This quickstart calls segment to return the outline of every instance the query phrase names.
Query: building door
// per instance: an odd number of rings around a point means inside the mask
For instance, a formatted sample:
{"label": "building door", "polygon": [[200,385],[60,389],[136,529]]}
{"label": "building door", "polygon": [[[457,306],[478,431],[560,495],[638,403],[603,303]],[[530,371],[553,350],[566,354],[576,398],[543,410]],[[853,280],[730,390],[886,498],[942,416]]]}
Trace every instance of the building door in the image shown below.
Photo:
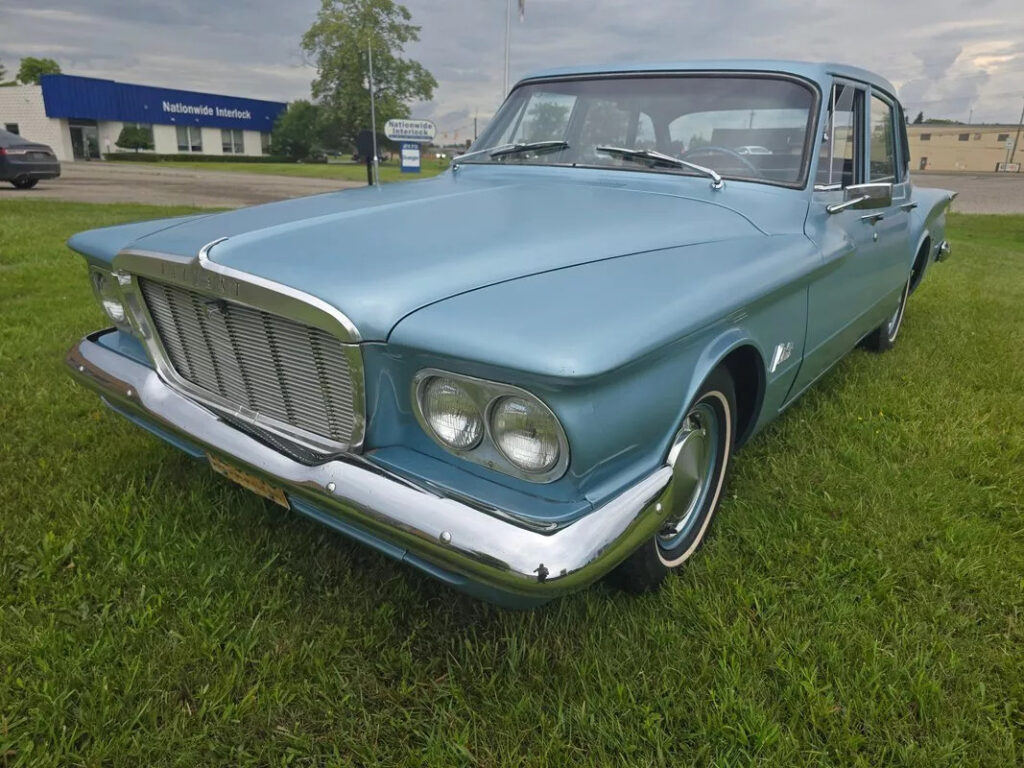
{"label": "building door", "polygon": [[100,150],[98,128],[95,120],[69,120],[69,129],[74,159],[100,159]]}
{"label": "building door", "polygon": [[74,159],[78,160],[86,158],[85,149],[85,142],[83,134],[83,128],[80,126],[70,126],[70,135]]}

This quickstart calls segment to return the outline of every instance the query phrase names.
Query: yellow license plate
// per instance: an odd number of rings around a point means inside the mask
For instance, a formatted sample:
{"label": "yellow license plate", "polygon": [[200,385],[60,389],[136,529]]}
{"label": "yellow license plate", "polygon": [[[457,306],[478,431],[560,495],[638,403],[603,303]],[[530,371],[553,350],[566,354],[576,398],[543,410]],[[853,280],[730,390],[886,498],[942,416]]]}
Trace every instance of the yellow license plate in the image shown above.
{"label": "yellow license plate", "polygon": [[208,459],[211,467],[216,471],[241,486],[286,508],[291,508],[284,491],[258,477],[223,461],[213,455],[208,454]]}

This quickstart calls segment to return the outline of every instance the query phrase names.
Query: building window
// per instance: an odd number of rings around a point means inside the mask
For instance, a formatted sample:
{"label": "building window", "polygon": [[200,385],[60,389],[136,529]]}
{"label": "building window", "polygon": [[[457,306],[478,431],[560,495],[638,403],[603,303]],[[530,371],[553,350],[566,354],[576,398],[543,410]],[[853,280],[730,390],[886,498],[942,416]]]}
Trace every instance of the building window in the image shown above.
{"label": "building window", "polygon": [[962,142],[968,141],[970,137],[970,133],[962,133],[958,135],[958,140]]}
{"label": "building window", "polygon": [[13,134],[20,135],[20,132],[18,123],[4,123],[4,130]]}
{"label": "building window", "polygon": [[921,141],[930,141],[931,139],[931,134],[929,133],[922,133],[919,137],[920,142]]}
{"label": "building window", "polygon": [[1007,133],[998,134],[997,140],[999,143],[1003,143],[1009,140],[1011,134]]}
{"label": "building window", "polygon": [[176,126],[178,152],[202,152],[202,145],[201,128],[198,126]]}
{"label": "building window", "polygon": [[244,154],[243,131],[238,129],[222,129],[221,133],[222,137],[222,152],[225,154]]}
{"label": "building window", "polygon": [[261,152],[264,154],[271,154],[271,134],[264,132],[260,134],[261,146]]}

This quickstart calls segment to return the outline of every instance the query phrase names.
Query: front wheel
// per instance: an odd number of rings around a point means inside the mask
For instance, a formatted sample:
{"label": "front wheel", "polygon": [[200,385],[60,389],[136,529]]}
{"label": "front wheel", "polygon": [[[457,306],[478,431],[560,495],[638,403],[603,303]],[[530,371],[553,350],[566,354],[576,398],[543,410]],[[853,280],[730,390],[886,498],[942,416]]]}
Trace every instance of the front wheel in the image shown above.
{"label": "front wheel", "polygon": [[11,181],[14,187],[18,189],[30,189],[36,186],[38,182],[38,179],[32,178],[26,178],[22,177]]}
{"label": "front wheel", "polygon": [[703,384],[688,410],[669,450],[667,462],[673,469],[673,476],[659,503],[669,506],[668,515],[660,531],[625,560],[611,575],[611,580],[623,589],[634,592],[644,592],[656,589],[668,573],[686,561],[703,541],[719,503],[733,446],[735,417],[735,393],[732,379],[724,369],[717,369]]}
{"label": "front wheel", "polygon": [[864,345],[870,350],[881,353],[893,348],[899,333],[904,315],[907,301],[910,293],[913,276],[911,275],[908,279],[901,293],[898,304],[893,314],[864,340]]}

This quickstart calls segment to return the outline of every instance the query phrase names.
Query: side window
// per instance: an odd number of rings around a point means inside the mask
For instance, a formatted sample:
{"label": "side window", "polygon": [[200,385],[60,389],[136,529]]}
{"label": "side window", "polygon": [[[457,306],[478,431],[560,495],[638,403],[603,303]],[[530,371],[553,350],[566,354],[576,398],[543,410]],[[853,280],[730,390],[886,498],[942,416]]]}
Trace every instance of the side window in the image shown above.
{"label": "side window", "polygon": [[873,95],[871,99],[870,120],[870,152],[869,159],[870,181],[897,182],[894,132],[894,117],[892,105],[877,96]]}
{"label": "side window", "polygon": [[906,118],[901,105],[898,111],[898,124],[900,151],[900,160],[899,171],[900,181],[906,181],[909,174],[910,164],[910,155],[908,135],[907,133]]}
{"label": "side window", "polygon": [[844,187],[858,183],[860,179],[860,141],[864,94],[862,90],[853,86],[837,84],[833,87],[829,104],[829,119],[826,126],[819,159],[816,183],[823,185],[840,184]]}

